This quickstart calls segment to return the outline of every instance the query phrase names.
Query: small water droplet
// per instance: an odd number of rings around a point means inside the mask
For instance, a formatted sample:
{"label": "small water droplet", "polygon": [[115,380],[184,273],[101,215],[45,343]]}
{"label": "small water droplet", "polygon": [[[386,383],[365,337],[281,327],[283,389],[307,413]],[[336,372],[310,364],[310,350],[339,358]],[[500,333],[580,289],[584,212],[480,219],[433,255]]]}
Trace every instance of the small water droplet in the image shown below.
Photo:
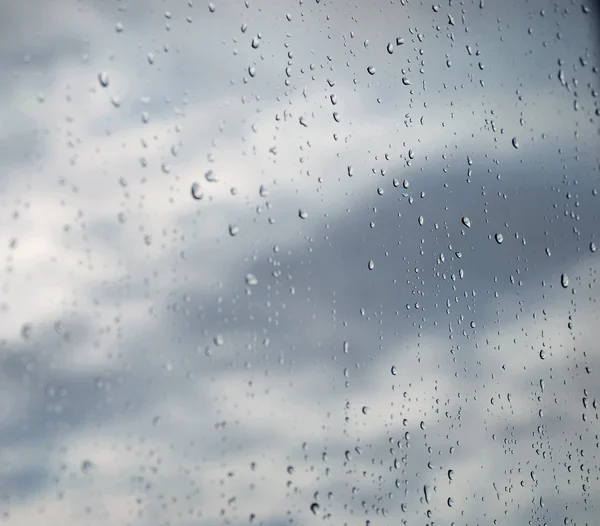
{"label": "small water droplet", "polygon": [[22,325],[20,333],[22,338],[24,339],[28,339],[31,337],[32,331],[32,325],[28,323],[26,323]]}
{"label": "small water droplet", "polygon": [[393,54],[394,48],[393,44],[391,43],[392,42],[388,43],[386,48],[388,53],[391,54]]}
{"label": "small water droplet", "polygon": [[369,66],[367,67],[367,71],[370,75],[374,75],[376,71],[374,66]]}
{"label": "small water droplet", "polygon": [[500,233],[496,233],[495,235],[495,239],[498,244],[502,244],[502,243],[504,239],[502,234]]}
{"label": "small water droplet", "polygon": [[317,502],[313,502],[310,507],[312,513],[316,516],[318,516],[320,513],[320,506]]}
{"label": "small water droplet", "polygon": [[94,466],[92,462],[88,459],[86,459],[81,462],[80,468],[83,474],[89,474],[92,470]]}
{"label": "small water droplet", "polygon": [[468,228],[472,227],[471,226],[471,222],[469,217],[465,216],[462,219],[462,223]]}
{"label": "small water droplet", "polygon": [[308,215],[307,212],[299,208],[298,215],[301,219],[307,219]]}
{"label": "small water droplet", "polygon": [[373,270],[375,266],[374,262],[371,259],[368,263],[368,268],[369,270]]}
{"label": "small water droplet", "polygon": [[402,83],[406,86],[412,85],[409,79],[406,76],[402,78]]}
{"label": "small water droplet", "polygon": [[252,286],[254,286],[258,284],[258,280],[254,274],[248,273],[245,277],[245,281],[247,285]]}
{"label": "small water droplet", "polygon": [[597,245],[592,240],[589,247],[591,252],[594,253],[597,251]]}
{"label": "small water droplet", "polygon": [[448,472],[448,476],[449,480],[453,480],[454,478],[454,471],[451,469],[449,469]]}
{"label": "small water droplet", "polygon": [[454,503],[454,499],[453,501],[452,497],[450,497],[447,499],[447,503],[449,507],[453,507]]}
{"label": "small water droplet", "polygon": [[224,339],[222,335],[220,334],[218,334],[213,337],[213,341],[216,346],[222,346],[224,343]]}
{"label": "small water droplet", "polygon": [[105,88],[109,86],[110,82],[110,79],[108,73],[104,72],[100,72],[98,75],[98,80],[101,86]]}
{"label": "small water droplet", "polygon": [[425,484],[423,488],[424,496],[426,503],[429,504],[431,500],[431,489],[429,485],[427,484]]}
{"label": "small water droplet", "polygon": [[561,284],[563,288],[567,288],[569,285],[569,279],[567,275],[563,273],[561,276]]}
{"label": "small water droplet", "polygon": [[519,144],[517,139],[518,138],[514,137],[512,139],[512,144],[515,149],[517,149],[519,148]]}
{"label": "small water droplet", "polygon": [[543,349],[539,351],[539,353],[540,359],[544,360],[546,356],[545,349],[544,351]]}
{"label": "small water droplet", "polygon": [[230,226],[229,224],[228,231],[230,236],[235,237],[239,232],[240,228],[236,225],[231,224]]}
{"label": "small water droplet", "polygon": [[392,375],[395,376],[397,375],[397,367],[394,365],[393,365],[390,370]]}
{"label": "small water droplet", "polygon": [[248,74],[249,72],[250,77],[254,78],[256,74],[256,68],[254,66],[250,66],[248,69]]}
{"label": "small water droplet", "polygon": [[211,182],[217,182],[218,180],[217,176],[216,175],[212,170],[208,170],[205,174],[205,177],[206,181]]}
{"label": "small water droplet", "polygon": [[368,406],[363,406],[362,409],[362,413],[365,415],[367,415],[370,410]]}
{"label": "small water droplet", "polygon": [[212,14],[213,13],[216,11],[216,7],[214,3],[210,2],[208,5],[209,10]]}
{"label": "small water droplet", "polygon": [[195,182],[191,185],[191,194],[193,198],[197,200],[201,200],[204,196],[204,195],[203,191],[202,191],[199,183]]}

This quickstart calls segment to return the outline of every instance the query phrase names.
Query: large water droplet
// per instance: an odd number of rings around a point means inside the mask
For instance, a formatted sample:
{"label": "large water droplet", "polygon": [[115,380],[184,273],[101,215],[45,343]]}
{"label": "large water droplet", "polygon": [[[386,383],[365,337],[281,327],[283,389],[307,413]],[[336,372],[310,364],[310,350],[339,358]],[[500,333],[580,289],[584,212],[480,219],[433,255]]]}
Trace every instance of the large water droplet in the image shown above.
{"label": "large water droplet", "polygon": [[465,215],[462,219],[462,223],[468,228],[472,227],[471,226],[471,222],[470,219],[466,216]]}
{"label": "large water droplet", "polygon": [[312,513],[317,516],[318,515],[320,514],[320,505],[316,502],[315,502],[311,504],[310,508]]}
{"label": "large water droplet", "polygon": [[495,235],[495,239],[498,244],[502,244],[502,243],[504,239],[502,234],[500,233],[496,233]]}

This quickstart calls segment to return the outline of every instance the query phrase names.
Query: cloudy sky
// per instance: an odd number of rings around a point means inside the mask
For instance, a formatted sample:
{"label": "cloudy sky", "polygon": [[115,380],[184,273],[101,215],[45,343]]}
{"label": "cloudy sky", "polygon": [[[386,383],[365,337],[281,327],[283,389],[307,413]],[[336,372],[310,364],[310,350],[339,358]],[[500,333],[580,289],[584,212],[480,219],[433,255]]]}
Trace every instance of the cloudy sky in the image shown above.
{"label": "cloudy sky", "polygon": [[498,1],[284,2],[259,1],[33,2],[8,2],[0,19],[0,240],[3,251],[0,305],[0,514],[6,524],[170,526],[364,524],[594,524],[599,512],[598,385],[600,199],[598,14],[594,4]]}

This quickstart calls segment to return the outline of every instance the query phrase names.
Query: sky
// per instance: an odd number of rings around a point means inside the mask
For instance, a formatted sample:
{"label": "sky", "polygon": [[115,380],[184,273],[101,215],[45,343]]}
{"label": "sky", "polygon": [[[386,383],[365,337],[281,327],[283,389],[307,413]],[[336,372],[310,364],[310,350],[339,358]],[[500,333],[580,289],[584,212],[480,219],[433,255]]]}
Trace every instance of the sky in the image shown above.
{"label": "sky", "polygon": [[595,524],[598,513],[598,340],[599,150],[598,14],[594,4],[507,1],[444,2],[222,1],[75,2],[9,2],[0,18],[0,240],[4,262],[0,278],[0,514],[7,525],[205,525],[422,524]]}

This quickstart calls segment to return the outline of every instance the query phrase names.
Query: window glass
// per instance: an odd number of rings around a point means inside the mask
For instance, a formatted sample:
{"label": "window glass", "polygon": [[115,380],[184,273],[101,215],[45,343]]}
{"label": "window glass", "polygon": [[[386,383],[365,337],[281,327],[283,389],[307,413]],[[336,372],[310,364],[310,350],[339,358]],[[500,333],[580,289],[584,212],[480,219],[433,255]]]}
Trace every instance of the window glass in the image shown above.
{"label": "window glass", "polygon": [[4,2],[0,19],[0,244],[0,515],[3,524],[168,526],[223,525],[480,525],[505,524],[590,525],[598,523],[600,318],[598,283],[600,233],[598,8],[595,2],[366,0],[352,3],[331,0],[91,1]]}

